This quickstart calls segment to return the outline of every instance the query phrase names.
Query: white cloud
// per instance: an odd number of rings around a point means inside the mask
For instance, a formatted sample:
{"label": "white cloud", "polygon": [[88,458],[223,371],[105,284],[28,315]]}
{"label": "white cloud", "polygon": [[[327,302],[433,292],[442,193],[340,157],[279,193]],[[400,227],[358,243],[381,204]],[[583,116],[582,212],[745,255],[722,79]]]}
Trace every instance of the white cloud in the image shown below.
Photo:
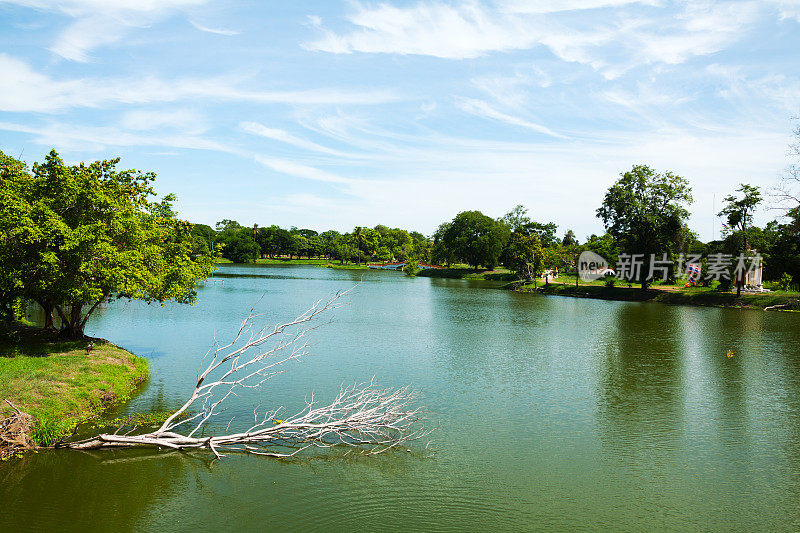
{"label": "white cloud", "polygon": [[75,20],[57,36],[49,49],[66,59],[82,62],[88,61],[90,52],[95,48],[116,42],[123,38],[130,28],[146,26],[168,17],[178,11],[205,3],[208,0],[0,0],[0,2],[9,3],[44,11],[59,12]]}
{"label": "white cloud", "polygon": [[275,128],[269,128],[259,123],[243,121],[239,125],[242,130],[255,135],[285,143],[304,149],[323,153],[333,155],[348,157],[354,157],[344,153],[295,136],[283,130]]}
{"label": "white cloud", "polygon": [[800,0],[768,0],[778,8],[782,18],[787,19],[795,19],[800,23]]}
{"label": "white cloud", "polygon": [[189,22],[197,29],[204,32],[221,35],[227,36],[231,36],[238,35],[240,32],[233,30],[216,29],[204,26],[190,20]]}
{"label": "white cloud", "polygon": [[[561,60],[586,64],[613,79],[632,66],[653,63],[678,64],[696,56],[714,53],[736,41],[756,19],[762,7],[758,2],[749,1],[723,4],[710,3],[703,1],[682,3],[680,11],[659,9],[631,20],[624,10],[605,10],[600,14],[592,13],[592,24],[584,18],[558,16],[565,11],[620,7],[638,2],[619,0],[569,0],[545,2],[506,2],[498,11],[476,2],[451,4],[436,0],[430,0],[400,7],[385,3],[375,5],[355,3],[354,12],[346,18],[356,28],[338,34],[318,24],[323,37],[303,45],[308,49],[342,54],[358,52],[426,55],[446,59],[474,58],[492,52],[505,52],[544,46]],[[658,2],[641,2],[656,6]]]}
{"label": "white cloud", "polygon": [[379,4],[373,8],[358,4],[356,11],[347,19],[359,29],[344,35],[326,32],[324,38],[304,45],[307,49],[338,53],[365,52],[429,55],[442,58],[455,59],[474,58],[490,51],[503,51],[526,48],[536,44],[536,33],[524,21],[513,18],[498,18],[477,3],[469,2],[456,6],[439,2],[427,3],[421,2],[409,7],[396,7],[389,4]]}
{"label": "white cloud", "polygon": [[66,109],[83,107],[98,108],[114,104],[134,104],[171,102],[193,99],[307,105],[333,104],[338,105],[370,105],[399,100],[390,90],[355,91],[334,88],[287,91],[254,90],[241,88],[242,81],[232,76],[222,76],[215,78],[184,78],[168,80],[145,76],[123,79],[102,79],[84,78],[65,80],[57,80],[34,70],[26,63],[0,52],[0,111],[25,112],[58,112]]}
{"label": "white cloud", "polygon": [[555,132],[548,127],[538,124],[510,115],[500,112],[485,102],[480,100],[468,98],[457,98],[456,105],[463,110],[469,113],[529,129],[535,132],[562,139],[566,138],[565,136]]}
{"label": "white cloud", "polygon": [[122,127],[129,130],[148,131],[171,129],[190,134],[201,134],[208,130],[208,126],[205,120],[196,112],[184,109],[174,110],[136,110],[125,113],[120,121]]}
{"label": "white cloud", "polygon": [[277,172],[288,175],[316,181],[336,183],[352,183],[353,180],[329,173],[311,166],[303,165],[289,160],[264,156],[260,155],[256,155],[255,160],[259,163]]}
{"label": "white cloud", "polygon": [[538,14],[549,13],[619,7],[634,4],[659,5],[657,0],[541,0],[535,1],[525,0],[507,0],[499,4],[502,11],[517,13]]}
{"label": "white cloud", "polygon": [[136,132],[124,131],[117,127],[101,126],[85,126],[56,122],[50,123],[44,126],[30,126],[0,121],[0,130],[31,134],[35,143],[40,145],[57,148],[61,150],[88,151],[102,151],[110,147],[150,146],[213,151],[234,154],[244,157],[248,155],[237,148],[212,140],[189,134],[178,133],[174,134],[156,134],[152,132]]}

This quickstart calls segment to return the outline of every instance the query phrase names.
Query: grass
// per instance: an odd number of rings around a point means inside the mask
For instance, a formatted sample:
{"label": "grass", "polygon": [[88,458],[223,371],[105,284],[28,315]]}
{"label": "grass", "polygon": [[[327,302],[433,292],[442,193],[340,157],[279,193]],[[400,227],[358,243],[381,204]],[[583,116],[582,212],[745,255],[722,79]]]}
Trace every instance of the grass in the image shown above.
{"label": "grass", "polygon": [[359,265],[354,263],[348,263],[342,264],[336,263],[328,262],[325,264],[319,266],[324,266],[327,268],[343,270],[365,270],[369,268],[368,265],[364,264]]}
{"label": "grass", "polygon": [[539,281],[536,288],[531,284],[522,286],[518,290],[525,292],[537,291],[543,294],[594,298],[601,299],[627,301],[651,301],[672,304],[703,306],[744,308],[762,308],[778,305],[787,305],[786,310],[800,310],[800,292],[778,291],[766,293],[746,294],[737,297],[735,292],[721,291],[711,287],[689,287],[663,284],[655,285],[644,292],[637,286],[630,287],[622,286],[607,287],[602,283],[595,282],[587,283],[581,281],[579,287],[574,285],[574,277],[566,284],[561,277],[546,286]]}
{"label": "grass", "polygon": [[421,270],[416,276],[423,277],[458,279],[478,280],[501,281],[513,281],[517,279],[516,275],[510,271],[504,268],[498,268],[493,270],[481,269],[476,271],[473,267],[466,265],[453,265],[449,268]]}
{"label": "grass", "polygon": [[[90,354],[86,353],[87,341],[63,341],[42,330],[25,326],[15,326],[0,342],[0,400],[8,399],[19,409],[34,417],[33,439],[39,446],[49,446],[59,438],[69,433],[76,424],[118,402],[127,400],[136,389],[149,375],[148,361],[104,340],[94,338],[94,347]],[[10,414],[11,409],[3,402],[0,414]]]}
{"label": "grass", "polygon": [[260,258],[256,260],[256,264],[279,264],[286,265],[284,264],[303,265],[326,265],[331,261],[327,259],[289,259],[288,257],[282,258],[278,258]]}

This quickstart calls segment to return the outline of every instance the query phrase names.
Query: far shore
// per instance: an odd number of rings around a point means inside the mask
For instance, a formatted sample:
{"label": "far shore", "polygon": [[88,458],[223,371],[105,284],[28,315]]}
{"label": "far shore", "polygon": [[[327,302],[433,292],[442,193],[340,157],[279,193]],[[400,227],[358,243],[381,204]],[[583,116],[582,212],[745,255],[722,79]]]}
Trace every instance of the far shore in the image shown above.
{"label": "far shore", "polygon": [[569,281],[553,279],[546,283],[542,280],[535,283],[512,287],[519,292],[547,295],[577,297],[621,301],[655,302],[669,304],[747,309],[794,311],[800,311],[800,293],[789,291],[777,291],[758,293],[743,293],[739,296],[734,292],[702,287],[653,286],[644,291],[639,286],[617,286],[609,287],[599,283],[575,285],[574,277]]}

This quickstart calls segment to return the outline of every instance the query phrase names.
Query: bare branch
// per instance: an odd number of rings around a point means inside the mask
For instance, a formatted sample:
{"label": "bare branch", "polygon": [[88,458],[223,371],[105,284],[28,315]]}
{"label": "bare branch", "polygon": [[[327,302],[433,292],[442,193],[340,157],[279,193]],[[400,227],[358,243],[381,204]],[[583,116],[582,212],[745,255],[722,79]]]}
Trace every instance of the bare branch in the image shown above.
{"label": "bare branch", "polygon": [[[265,382],[284,371],[283,365],[307,355],[308,335],[323,324],[317,323],[320,315],[340,307],[344,299],[355,287],[319,300],[293,320],[270,327],[256,325],[260,317],[253,306],[229,343],[221,347],[218,343],[203,357],[195,386],[185,403],[170,415],[158,429],[147,434],[119,435],[120,427],[114,434],[101,434],[86,440],[68,443],[58,446],[84,450],[110,447],[147,446],[178,450],[209,449],[217,459],[234,452],[285,458],[292,457],[306,449],[344,446],[365,454],[378,454],[423,438],[429,434],[421,408],[414,406],[418,394],[408,386],[397,389],[376,387],[374,380],[342,387],[330,403],[321,404],[311,395],[303,409],[283,420],[276,419],[282,407],[264,411],[261,416],[254,408],[252,426],[239,432],[229,433],[233,420],[229,420],[224,435],[200,436],[207,423],[217,415],[227,399],[243,390],[260,388]],[[192,428],[183,434],[177,430],[183,427]]]}

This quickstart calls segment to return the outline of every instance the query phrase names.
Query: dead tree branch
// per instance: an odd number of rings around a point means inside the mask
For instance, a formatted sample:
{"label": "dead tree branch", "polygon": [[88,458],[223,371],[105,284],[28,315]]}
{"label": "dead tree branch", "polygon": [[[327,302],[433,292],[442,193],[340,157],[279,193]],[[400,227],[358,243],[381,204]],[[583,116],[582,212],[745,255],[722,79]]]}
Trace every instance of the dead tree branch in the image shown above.
{"label": "dead tree branch", "polygon": [[233,420],[229,421],[225,434],[205,436],[203,431],[211,420],[218,416],[225,401],[231,396],[248,389],[258,389],[267,381],[284,371],[284,365],[307,354],[309,334],[321,325],[320,316],[341,306],[350,289],[320,300],[293,320],[268,328],[255,326],[262,314],[257,314],[254,306],[237,331],[232,341],[223,346],[217,345],[204,356],[195,386],[185,403],[168,417],[157,430],[141,434],[120,434],[122,427],[112,434],[100,434],[92,438],[75,442],[59,443],[59,447],[84,450],[119,447],[146,446],[178,450],[209,449],[218,459],[231,451],[276,457],[291,457],[309,448],[351,447],[365,454],[377,454],[422,438],[429,434],[421,408],[414,406],[418,394],[408,386],[397,389],[376,387],[374,380],[342,388],[331,403],[320,403],[312,395],[302,410],[282,420],[276,418],[282,408],[266,411],[260,415],[255,410],[253,424],[237,432],[229,433]]}

